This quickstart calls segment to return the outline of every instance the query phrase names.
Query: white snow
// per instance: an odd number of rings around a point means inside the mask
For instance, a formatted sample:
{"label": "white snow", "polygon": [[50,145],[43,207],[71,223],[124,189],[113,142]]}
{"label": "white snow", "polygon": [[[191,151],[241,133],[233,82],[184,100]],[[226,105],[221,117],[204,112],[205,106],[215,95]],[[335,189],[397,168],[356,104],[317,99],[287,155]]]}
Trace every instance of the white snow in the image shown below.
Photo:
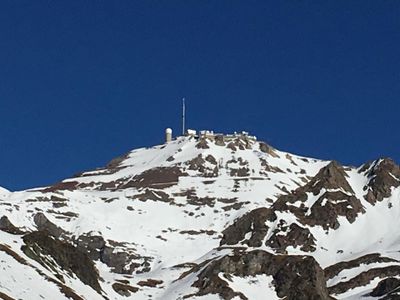
{"label": "white snow", "polygon": [[243,295],[249,299],[256,300],[262,300],[266,299],[271,300],[277,300],[282,299],[277,296],[274,286],[272,282],[273,280],[272,276],[263,275],[249,276],[245,277],[231,276],[229,279],[220,274],[220,277],[224,279],[228,282],[230,287],[235,291],[240,291]]}
{"label": "white snow", "polygon": [[[126,299],[111,288],[111,284],[117,279],[128,280],[132,286],[137,286],[137,282],[151,278],[162,280],[163,284],[156,288],[141,288],[133,297],[137,299],[151,299],[173,300],[182,298],[186,295],[196,293],[197,289],[191,286],[197,279],[198,271],[176,281],[188,268],[175,268],[178,264],[189,263],[200,264],[208,259],[227,254],[229,250],[217,251],[223,230],[236,219],[252,209],[270,206],[279,196],[304,184],[329,162],[299,156],[276,150],[274,155],[261,152],[259,142],[253,142],[249,149],[233,151],[225,146],[218,146],[209,140],[208,149],[196,149],[197,140],[190,137],[180,137],[168,143],[150,148],[137,149],[129,153],[114,173],[109,174],[108,170],[103,169],[87,172],[81,177],[65,179],[63,183],[76,182],[94,185],[84,188],[46,192],[40,189],[12,192],[0,188],[0,217],[6,215],[14,225],[27,230],[36,230],[32,217],[38,212],[43,212],[49,220],[76,237],[82,234],[102,235],[104,239],[126,243],[119,251],[130,250],[142,257],[151,257],[149,273],[135,274],[130,277],[112,273],[106,265],[99,262],[95,263],[104,281],[101,285],[109,299]],[[323,268],[340,261],[353,259],[366,254],[378,252],[385,256],[399,259],[400,238],[397,233],[400,226],[400,188],[393,190],[392,196],[373,206],[363,199],[366,192],[363,188],[370,179],[353,167],[347,173],[349,183],[366,210],[351,225],[345,217],[339,218],[340,226],[337,230],[324,231],[321,227],[307,227],[316,238],[317,250],[311,253],[288,247],[289,254],[313,255]],[[0,290],[15,298],[38,299],[42,296],[46,299],[65,299],[54,284],[46,281],[31,267],[20,264],[0,250]],[[118,181],[128,181],[150,168],[179,166],[189,175],[180,177],[177,183],[161,190],[172,198],[173,202],[133,199],[143,193],[143,189],[129,188],[122,190],[98,190],[100,184]],[[236,277],[224,278],[235,291],[240,291],[250,299],[278,299],[270,276],[260,275],[253,277]],[[196,170],[190,170],[186,163],[200,155],[204,158],[211,154],[218,164],[218,177],[205,177]],[[74,278],[68,278],[67,285],[87,299],[101,299],[100,295]],[[269,238],[281,218],[288,225],[295,223],[302,226],[293,214],[278,211],[278,221],[265,224],[271,228],[265,239]],[[0,244],[5,244],[24,257],[20,250],[21,240],[0,231]],[[333,285],[343,277],[349,278],[371,267],[367,265],[353,270],[346,270],[328,283]],[[184,195],[189,191],[200,199],[212,199],[210,204],[195,205]],[[340,299],[354,299],[370,286],[340,295]],[[245,167],[250,171],[248,176],[231,176],[231,170]],[[64,199],[66,206],[56,207],[49,200],[52,196]],[[319,195],[308,195],[306,207],[310,208],[324,191]],[[219,300],[219,295],[204,295],[189,299],[208,300]],[[43,267],[26,257],[31,264],[51,276]],[[211,170],[216,166],[208,161],[204,166]],[[62,214],[74,212],[78,216],[66,217]],[[241,204],[239,208],[229,208],[233,204]],[[298,207],[302,204],[298,201],[293,204]]]}
{"label": "white snow", "polygon": [[7,198],[7,197],[12,193],[6,189],[2,187],[0,187],[0,200]]}

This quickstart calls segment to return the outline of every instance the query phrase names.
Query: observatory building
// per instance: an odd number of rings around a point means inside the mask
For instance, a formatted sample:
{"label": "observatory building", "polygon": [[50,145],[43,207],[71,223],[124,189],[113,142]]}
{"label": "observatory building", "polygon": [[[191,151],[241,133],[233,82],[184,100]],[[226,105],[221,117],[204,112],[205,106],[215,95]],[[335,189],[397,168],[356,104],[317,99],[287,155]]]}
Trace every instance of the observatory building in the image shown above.
{"label": "observatory building", "polygon": [[[182,136],[191,137],[196,139],[200,139],[204,138],[212,140],[215,140],[219,136],[221,140],[225,142],[229,142],[238,138],[244,139],[247,140],[256,141],[258,137],[250,135],[247,131],[235,132],[231,134],[214,133],[214,131],[206,130],[202,130],[198,132],[196,130],[188,129],[186,131]],[[172,129],[170,128],[166,128],[165,131],[165,142],[167,143],[172,141],[173,140],[172,133]]]}
{"label": "observatory building", "polygon": [[[185,118],[186,107],[185,104],[185,97],[182,100],[182,136],[191,137],[197,139],[205,139],[203,138],[215,140],[217,136],[220,140],[228,142],[238,138],[255,141],[258,139],[254,136],[250,136],[248,132],[244,131],[238,132],[240,133],[235,132],[232,134],[226,134],[214,133],[214,131],[206,130],[202,130],[198,132],[195,130],[190,129],[186,129]],[[165,128],[165,143],[171,142],[173,138],[172,135],[172,128]]]}
{"label": "observatory building", "polygon": [[166,128],[165,133],[165,140],[167,143],[172,141],[172,129],[170,128]]}

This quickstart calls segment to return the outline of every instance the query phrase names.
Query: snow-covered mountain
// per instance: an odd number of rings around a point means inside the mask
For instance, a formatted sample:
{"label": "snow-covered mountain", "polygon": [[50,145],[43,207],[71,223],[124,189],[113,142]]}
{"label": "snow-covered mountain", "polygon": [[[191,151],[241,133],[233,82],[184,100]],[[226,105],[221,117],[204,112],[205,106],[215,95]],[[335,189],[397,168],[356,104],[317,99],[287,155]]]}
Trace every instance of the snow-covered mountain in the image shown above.
{"label": "snow-covered mountain", "polygon": [[8,197],[10,193],[11,192],[6,189],[2,187],[0,187],[0,199],[2,199]]}
{"label": "snow-covered mountain", "polygon": [[216,135],[207,132],[200,136],[183,136],[162,145],[134,150],[110,162],[106,167],[77,175],[51,186],[16,192],[0,189],[0,298],[7,299],[194,299],[199,300],[238,299],[400,299],[400,234],[400,168],[391,159],[380,159],[357,168],[344,166],[336,162],[307,158],[280,151],[246,134]]}

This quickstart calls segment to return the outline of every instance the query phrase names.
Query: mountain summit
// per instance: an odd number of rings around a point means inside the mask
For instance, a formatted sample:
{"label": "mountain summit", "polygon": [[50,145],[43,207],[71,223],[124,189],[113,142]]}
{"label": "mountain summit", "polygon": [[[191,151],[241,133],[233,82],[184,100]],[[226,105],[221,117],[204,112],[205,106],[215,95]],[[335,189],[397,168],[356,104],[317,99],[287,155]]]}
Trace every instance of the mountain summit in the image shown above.
{"label": "mountain summit", "polygon": [[400,299],[400,178],[400,167],[390,159],[379,159],[356,168],[342,165],[334,161],[326,161],[303,157],[278,150],[245,132],[228,135],[204,131],[199,134],[189,130],[187,135],[173,139],[168,135],[166,144],[134,150],[111,161],[104,168],[82,173],[50,186],[15,192],[0,189],[0,299],[160,299],[165,300],[188,299],[204,300],[287,299]]}

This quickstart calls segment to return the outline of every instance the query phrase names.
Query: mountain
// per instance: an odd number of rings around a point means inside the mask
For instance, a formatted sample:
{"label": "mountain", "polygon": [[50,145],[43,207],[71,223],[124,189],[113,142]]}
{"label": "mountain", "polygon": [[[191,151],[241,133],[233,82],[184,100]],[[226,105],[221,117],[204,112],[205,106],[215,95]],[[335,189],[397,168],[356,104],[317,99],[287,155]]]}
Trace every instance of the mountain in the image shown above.
{"label": "mountain", "polygon": [[2,187],[0,187],[0,199],[5,198],[8,196],[9,196],[10,193],[11,192],[6,189]]}
{"label": "mountain", "polygon": [[182,136],[162,145],[134,150],[113,160],[103,168],[81,173],[50,186],[15,192],[0,189],[0,298],[7,299],[194,299],[198,300],[229,299],[400,299],[400,167],[390,159],[380,159],[357,167],[343,166],[339,163],[303,157],[278,150],[246,133],[226,135],[203,132],[199,135]]}

